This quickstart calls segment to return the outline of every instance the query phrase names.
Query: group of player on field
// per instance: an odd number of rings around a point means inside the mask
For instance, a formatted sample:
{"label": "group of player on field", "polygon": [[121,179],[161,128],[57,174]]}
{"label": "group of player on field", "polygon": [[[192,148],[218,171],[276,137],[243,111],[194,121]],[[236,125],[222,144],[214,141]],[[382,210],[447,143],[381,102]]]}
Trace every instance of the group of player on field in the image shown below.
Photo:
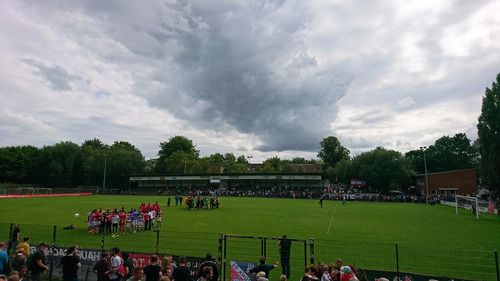
{"label": "group of player on field", "polygon": [[138,209],[133,208],[128,211],[127,212],[123,206],[120,210],[116,209],[116,208],[112,210],[108,209],[105,211],[101,208],[92,210],[88,215],[88,231],[92,233],[111,234],[115,236],[119,234],[125,234],[126,232],[133,233],[140,231],[146,231],[154,229],[158,229],[161,227],[162,217],[162,210],[157,201],[153,204],[149,203],[148,204],[142,203]]}
{"label": "group of player on field", "polygon": [[220,207],[220,202],[219,197],[211,196],[195,196],[191,195],[186,197],[185,198],[185,203],[188,207],[190,209],[215,209]]}

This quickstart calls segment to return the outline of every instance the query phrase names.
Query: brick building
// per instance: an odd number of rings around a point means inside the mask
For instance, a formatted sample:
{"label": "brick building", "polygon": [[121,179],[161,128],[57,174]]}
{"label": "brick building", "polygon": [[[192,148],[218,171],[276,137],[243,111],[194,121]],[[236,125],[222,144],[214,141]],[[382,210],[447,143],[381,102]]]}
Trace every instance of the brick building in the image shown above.
{"label": "brick building", "polygon": [[477,193],[477,183],[478,181],[475,169],[462,169],[460,170],[447,171],[432,173],[427,173],[428,189],[426,185],[426,174],[420,174],[416,176],[416,188],[423,194],[427,194],[427,189],[429,194],[450,195],[448,194],[469,195]]}

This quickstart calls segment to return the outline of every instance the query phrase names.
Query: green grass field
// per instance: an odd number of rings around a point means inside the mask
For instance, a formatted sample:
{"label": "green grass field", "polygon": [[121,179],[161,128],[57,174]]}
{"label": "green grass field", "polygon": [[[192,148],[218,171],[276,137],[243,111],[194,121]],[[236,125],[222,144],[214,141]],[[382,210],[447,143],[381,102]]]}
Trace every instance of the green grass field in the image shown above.
{"label": "green grass field", "polygon": [[[342,257],[345,261],[362,267],[390,271],[395,271],[395,243],[398,243],[401,271],[447,275],[476,280],[488,280],[494,272],[493,250],[500,250],[500,220],[498,216],[482,215],[479,221],[469,212],[463,210],[457,215],[452,207],[419,204],[391,203],[349,202],[345,207],[339,202],[325,201],[322,209],[316,200],[304,200],[249,198],[221,198],[221,209],[188,211],[186,206],[165,208],[166,198],[157,196],[89,196],[83,197],[34,198],[24,199],[1,199],[0,226],[0,237],[8,238],[9,222],[21,223],[21,236],[28,235],[35,241],[52,241],[52,225],[63,226],[75,223],[77,230],[65,231],[58,229],[56,240],[58,245],[77,244],[82,247],[101,248],[101,236],[86,233],[86,213],[94,208],[126,208],[137,207],[142,202],[161,202],[165,215],[160,233],[159,248],[161,253],[202,256],[208,251],[216,253],[219,233],[276,237],[286,234],[291,238],[306,239],[315,238],[315,261],[331,262],[337,257]],[[106,237],[105,248],[116,246],[128,251],[154,252],[156,248],[156,232],[142,232],[114,238]],[[249,239],[228,239],[227,252],[229,258],[248,261],[257,260],[260,253],[260,241]],[[299,243],[292,247],[292,262],[300,273],[304,264],[304,245]],[[278,260],[276,241],[266,241],[268,260]],[[82,215],[78,218],[74,217],[75,212]],[[466,269],[461,268],[461,264],[467,265]]]}

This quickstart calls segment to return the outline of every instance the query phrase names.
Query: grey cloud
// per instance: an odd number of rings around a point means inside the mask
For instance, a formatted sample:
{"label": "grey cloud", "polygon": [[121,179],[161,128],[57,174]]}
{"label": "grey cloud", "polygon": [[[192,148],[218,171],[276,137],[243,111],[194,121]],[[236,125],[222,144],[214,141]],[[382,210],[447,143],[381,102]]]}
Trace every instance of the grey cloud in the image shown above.
{"label": "grey cloud", "polygon": [[[226,123],[245,133],[254,134],[260,137],[263,144],[258,149],[265,151],[298,150],[315,151],[321,139],[330,133],[329,123],[333,121],[337,111],[336,102],[344,95],[350,84],[350,75],[336,69],[319,69],[315,58],[309,54],[300,34],[306,27],[309,19],[306,11],[294,12],[292,7],[285,7],[285,3],[278,5],[243,5],[231,3],[219,3],[216,8],[211,5],[193,4],[184,16],[192,29],[188,31],[179,31],[174,39],[183,47],[183,51],[174,58],[181,70],[180,82],[183,98],[173,97],[164,92],[148,97],[152,103],[165,107],[174,112],[181,118],[188,119],[202,127],[216,123]],[[278,17],[282,11],[294,13],[288,17]]]}
{"label": "grey cloud", "polygon": [[393,112],[387,111],[382,108],[374,110],[371,110],[361,115],[358,115],[351,118],[350,121],[353,122],[360,124],[367,125],[372,125],[383,122],[385,120],[391,119],[393,116]]}
{"label": "grey cloud", "polygon": [[379,138],[375,139],[370,139],[363,137],[358,137],[342,136],[344,137],[340,137],[342,144],[347,147],[351,150],[351,156],[355,155],[356,154],[373,148],[379,146],[386,146],[390,144],[390,142],[386,140],[383,140]]}
{"label": "grey cloud", "polygon": [[82,9],[89,15],[104,21],[103,25],[111,38],[127,47],[140,62],[151,66],[151,73],[135,81],[135,92],[148,100],[151,105],[165,109],[201,129],[217,130],[222,131],[228,128],[234,128],[241,132],[258,136],[263,143],[258,149],[265,151],[297,150],[316,151],[320,140],[331,133],[329,125],[335,118],[337,111],[336,103],[345,94],[352,80],[351,75],[337,66],[321,67],[314,56],[309,53],[303,35],[314,16],[304,4],[281,1],[264,1],[236,3],[232,1],[202,2],[177,2],[161,5],[156,3],[145,7],[141,3],[140,14],[135,12],[139,9],[130,1],[119,7],[112,3],[102,3],[98,0],[83,3]]}
{"label": "grey cloud", "polygon": [[[423,17],[414,10],[401,17],[398,13],[406,5],[393,2],[363,1],[327,4],[325,9],[311,11],[309,6],[318,4],[307,1],[176,1],[140,3],[135,1],[69,1],[30,2],[29,9],[35,4],[47,17],[46,23],[49,27],[51,19],[61,19],[64,14],[57,9],[68,10],[78,18],[91,19],[79,25],[60,25],[65,21],[53,20],[53,26],[61,36],[71,36],[85,51],[94,52],[99,61],[123,68],[128,82],[133,84],[132,94],[145,98],[151,105],[165,110],[201,130],[224,132],[234,130],[259,137],[262,143],[260,151],[289,150],[317,151],[319,140],[332,133],[330,126],[337,116],[337,102],[349,91],[351,99],[346,105],[369,105],[376,109],[372,114],[354,117],[352,121],[362,125],[369,131],[374,125],[390,121],[395,114],[401,114],[481,93],[498,70],[498,61],[491,50],[479,49],[475,54],[465,58],[447,57],[440,43],[446,28],[462,23],[489,1],[454,1],[442,14]],[[37,72],[54,90],[71,90],[73,80],[79,78],[60,66],[31,61]],[[415,57],[402,55],[410,46],[422,51],[425,70],[420,73],[409,71],[407,63]],[[346,145],[354,149],[361,149],[388,144],[385,139],[398,137],[391,135],[381,140],[350,139]],[[318,23],[329,25],[309,34],[309,28]],[[417,39],[408,46],[402,44],[406,36]],[[428,78],[442,69],[442,78],[434,80]],[[107,98],[106,94],[96,93],[98,98]],[[391,141],[400,145],[408,145],[404,142]],[[408,100],[400,100],[404,97],[410,97],[415,101]]]}
{"label": "grey cloud", "polygon": [[56,91],[71,91],[72,89],[70,83],[73,81],[83,79],[76,75],[70,74],[66,69],[61,66],[57,65],[48,65],[42,62],[31,59],[22,59],[20,60],[36,68],[36,71],[33,72],[46,80],[51,88]]}

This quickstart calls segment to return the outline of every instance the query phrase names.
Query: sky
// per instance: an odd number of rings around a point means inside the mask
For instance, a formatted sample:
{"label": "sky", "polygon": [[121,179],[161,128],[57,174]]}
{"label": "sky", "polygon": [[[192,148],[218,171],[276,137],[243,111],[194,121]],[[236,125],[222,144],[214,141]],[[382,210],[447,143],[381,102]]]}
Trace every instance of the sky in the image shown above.
{"label": "sky", "polygon": [[89,1],[58,0],[60,1],[0,1],[0,146],[34,145],[40,147],[68,140],[80,144],[87,139],[98,138],[108,144],[118,141],[128,141],[140,149],[147,159],[156,157],[160,143],[180,134],[191,139],[204,156],[218,152],[251,156],[254,162],[277,156],[287,160],[296,157],[315,158],[322,138],[335,136],[355,155],[379,146],[404,152],[431,144],[441,136],[465,132],[472,140],[477,138],[477,119],[480,113],[482,96],[500,70],[500,1],[429,1],[363,1],[359,0],[275,1],[174,1],[97,0]]}

